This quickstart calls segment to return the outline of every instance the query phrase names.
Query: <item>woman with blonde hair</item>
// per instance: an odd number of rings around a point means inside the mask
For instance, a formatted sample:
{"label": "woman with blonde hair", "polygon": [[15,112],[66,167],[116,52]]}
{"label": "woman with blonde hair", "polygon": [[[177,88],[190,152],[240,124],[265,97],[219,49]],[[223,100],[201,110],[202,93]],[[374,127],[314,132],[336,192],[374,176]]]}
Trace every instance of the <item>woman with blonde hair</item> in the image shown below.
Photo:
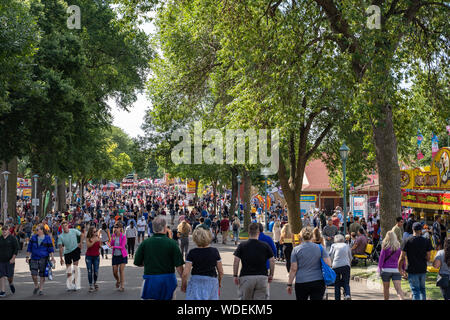
{"label": "woman with blonde hair", "polygon": [[302,229],[300,233],[301,244],[293,248],[291,266],[287,287],[288,294],[292,294],[292,283],[295,277],[295,292],[297,300],[322,300],[326,289],[322,271],[322,264],[321,259],[331,267],[331,260],[327,252],[324,247],[313,242],[313,229],[309,226]]}
{"label": "woman with blonde hair", "polygon": [[382,248],[379,259],[377,272],[381,276],[383,283],[383,291],[385,300],[389,300],[389,294],[390,280],[392,279],[394,286],[398,296],[402,300],[404,300],[404,294],[401,287],[401,275],[398,269],[398,263],[401,252],[401,245],[394,231],[390,230],[386,234],[385,238],[382,243]]}
{"label": "woman with blonde hair", "polygon": [[[219,289],[221,286],[221,281],[224,274],[220,254],[217,248],[211,247],[210,246],[212,239],[212,233],[202,228],[196,228],[193,233],[193,239],[198,247],[190,250],[187,256],[184,270],[182,276],[181,292],[186,292],[186,300],[219,300]],[[191,272],[191,278],[188,284],[188,277]]]}
{"label": "woman with blonde hair", "polygon": [[179,223],[179,224],[177,228],[178,233],[178,237],[180,240],[180,249],[182,253],[183,257],[185,260],[188,252],[189,244],[189,235],[192,229],[188,222],[184,220]]}
{"label": "woman with blonde hair", "polygon": [[281,232],[281,225],[279,220],[276,220],[273,227],[273,239],[275,243],[276,247],[276,260],[280,261],[284,257],[282,247],[284,247],[280,244]]}
{"label": "woman with blonde hair", "polygon": [[288,272],[290,272],[291,264],[291,255],[293,248],[294,236],[291,231],[291,229],[289,223],[286,223],[281,230],[280,240],[280,244],[284,246],[283,250],[284,256],[286,260],[286,267]]}

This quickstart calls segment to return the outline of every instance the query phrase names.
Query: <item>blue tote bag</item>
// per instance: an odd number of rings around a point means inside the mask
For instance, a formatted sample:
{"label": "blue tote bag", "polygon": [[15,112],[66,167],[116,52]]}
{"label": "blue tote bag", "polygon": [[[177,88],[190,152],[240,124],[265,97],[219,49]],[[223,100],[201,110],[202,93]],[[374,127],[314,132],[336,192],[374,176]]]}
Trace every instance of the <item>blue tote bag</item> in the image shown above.
{"label": "blue tote bag", "polygon": [[321,264],[322,272],[325,284],[326,285],[328,286],[334,284],[336,279],[336,274],[334,270],[329,266],[326,264],[322,257],[323,252],[323,248],[320,244],[319,246],[321,251]]}

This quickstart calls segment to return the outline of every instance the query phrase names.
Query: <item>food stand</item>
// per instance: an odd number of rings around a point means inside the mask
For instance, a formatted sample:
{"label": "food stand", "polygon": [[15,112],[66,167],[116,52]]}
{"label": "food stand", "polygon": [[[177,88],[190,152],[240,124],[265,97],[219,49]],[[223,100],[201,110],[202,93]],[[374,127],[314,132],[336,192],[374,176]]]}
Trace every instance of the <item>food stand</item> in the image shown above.
{"label": "food stand", "polygon": [[423,168],[416,168],[405,170],[401,170],[402,207],[411,208],[413,212],[428,224],[431,224],[434,220],[434,216],[438,214],[442,215],[443,224],[447,225],[449,219],[450,209],[450,148],[444,147],[439,150],[435,155],[432,160],[431,166]]}

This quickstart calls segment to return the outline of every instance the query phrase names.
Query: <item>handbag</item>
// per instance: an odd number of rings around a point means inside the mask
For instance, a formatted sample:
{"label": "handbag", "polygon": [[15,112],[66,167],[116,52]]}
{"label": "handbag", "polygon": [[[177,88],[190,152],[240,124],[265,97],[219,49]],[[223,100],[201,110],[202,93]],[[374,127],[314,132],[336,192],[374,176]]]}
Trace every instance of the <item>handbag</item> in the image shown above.
{"label": "handbag", "polygon": [[436,284],[436,286],[443,288],[448,288],[449,286],[449,275],[443,274],[438,274]]}
{"label": "handbag", "polygon": [[329,266],[326,264],[322,257],[323,249],[321,245],[319,245],[321,253],[321,258],[320,256],[321,263],[321,267],[324,280],[326,286],[327,285],[328,286],[334,284],[336,279],[336,274],[334,270]]}

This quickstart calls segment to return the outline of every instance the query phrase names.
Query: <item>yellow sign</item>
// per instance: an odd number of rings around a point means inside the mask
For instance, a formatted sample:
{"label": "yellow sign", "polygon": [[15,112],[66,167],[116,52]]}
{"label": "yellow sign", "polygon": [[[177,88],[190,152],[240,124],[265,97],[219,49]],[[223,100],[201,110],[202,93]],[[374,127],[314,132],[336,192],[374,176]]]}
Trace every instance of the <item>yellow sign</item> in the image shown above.
{"label": "yellow sign", "polygon": [[450,148],[446,147],[440,149],[432,160],[430,171],[417,168],[400,171],[401,175],[401,189],[425,189],[450,190]]}
{"label": "yellow sign", "polygon": [[196,185],[196,184],[195,180],[189,180],[186,184],[186,192],[189,193],[195,193]]}

